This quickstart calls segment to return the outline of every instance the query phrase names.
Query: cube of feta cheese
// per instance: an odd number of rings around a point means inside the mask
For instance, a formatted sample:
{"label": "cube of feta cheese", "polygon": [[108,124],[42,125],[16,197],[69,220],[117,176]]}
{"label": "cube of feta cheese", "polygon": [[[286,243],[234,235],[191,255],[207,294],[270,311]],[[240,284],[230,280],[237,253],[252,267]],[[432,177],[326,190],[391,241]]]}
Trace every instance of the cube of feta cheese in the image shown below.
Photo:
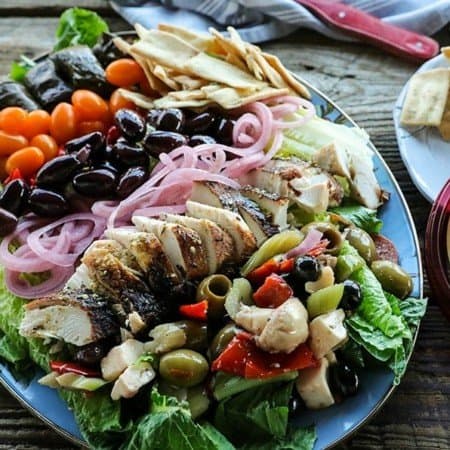
{"label": "cube of feta cheese", "polygon": [[101,361],[101,369],[103,378],[108,381],[112,381],[118,378],[123,371],[137,360],[144,351],[144,347],[143,343],[133,339],[128,339],[120,345],[113,347],[105,357]]}
{"label": "cube of feta cheese", "polygon": [[305,369],[300,371],[296,383],[296,389],[308,408],[313,409],[319,409],[329,407],[335,403],[334,398],[329,387],[327,378],[329,363],[326,358],[322,358],[318,367]]}
{"label": "cube of feta cheese", "polygon": [[310,342],[311,348],[316,358],[320,359],[321,358],[331,351],[333,351],[346,342],[348,335],[347,331],[343,324],[345,314],[342,308],[329,313],[320,315],[313,319],[309,325],[310,337]]}

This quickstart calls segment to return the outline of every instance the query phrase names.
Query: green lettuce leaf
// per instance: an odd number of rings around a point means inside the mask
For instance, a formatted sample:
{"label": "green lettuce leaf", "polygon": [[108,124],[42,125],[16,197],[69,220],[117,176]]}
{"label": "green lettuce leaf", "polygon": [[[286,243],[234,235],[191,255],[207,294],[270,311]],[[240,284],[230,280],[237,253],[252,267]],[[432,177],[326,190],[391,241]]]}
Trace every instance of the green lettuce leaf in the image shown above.
{"label": "green lettuce leaf", "polygon": [[55,51],[74,45],[85,45],[92,47],[96,44],[102,34],[109,31],[107,23],[98,15],[95,12],[80,8],[69,8],[61,15],[56,32],[57,41],[54,48]]}
{"label": "green lettuce leaf", "polygon": [[14,61],[11,66],[9,76],[13,81],[19,82],[23,82],[26,75],[31,68],[37,64],[35,62],[24,55],[20,55],[20,61]]}
{"label": "green lettuce leaf", "polygon": [[286,437],[282,438],[274,438],[263,443],[258,443],[246,444],[240,447],[239,450],[312,450],[317,437],[316,431],[314,426],[309,426],[311,427],[297,428],[289,427]]}
{"label": "green lettuce leaf", "polygon": [[162,395],[154,388],[151,394],[151,412],[142,418],[132,431],[131,439],[120,448],[124,450],[157,450],[166,449],[189,450],[230,450],[234,448],[216,429],[215,431],[209,426],[204,427],[192,420],[187,402],[179,402],[175,398]]}
{"label": "green lettuce leaf", "polygon": [[360,205],[349,205],[345,206],[342,206],[331,208],[330,211],[343,217],[351,222],[356,226],[364,230],[369,233],[378,233],[382,230],[383,223],[377,216],[377,211],[364,207]]}
{"label": "green lettuce leaf", "polygon": [[[285,437],[288,423],[288,403],[292,392],[293,382],[283,384],[277,383],[268,384],[247,390],[235,396],[226,399],[220,402],[217,408],[213,424],[233,443],[242,444],[244,439],[248,441],[258,441],[270,439],[274,436],[280,438]],[[239,423],[239,427],[234,426]]]}

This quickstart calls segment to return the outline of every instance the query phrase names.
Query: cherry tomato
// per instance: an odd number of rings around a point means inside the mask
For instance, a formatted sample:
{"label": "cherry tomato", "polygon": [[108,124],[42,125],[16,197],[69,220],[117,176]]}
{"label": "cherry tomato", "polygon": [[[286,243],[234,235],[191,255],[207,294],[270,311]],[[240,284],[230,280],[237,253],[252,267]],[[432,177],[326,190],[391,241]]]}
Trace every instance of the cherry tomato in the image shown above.
{"label": "cherry tomato", "polygon": [[77,90],[72,95],[72,103],[79,121],[95,121],[99,120],[104,121],[108,120],[109,116],[109,107],[107,102],[94,92],[87,90]]}
{"label": "cherry tomato", "polygon": [[39,148],[30,146],[21,149],[10,155],[6,162],[6,170],[8,174],[12,173],[15,168],[19,169],[23,177],[29,177],[35,173],[43,164],[45,161],[45,157],[43,152]]}
{"label": "cherry tomato", "polygon": [[145,80],[145,74],[143,70],[137,62],[129,58],[123,58],[112,62],[106,67],[105,73],[107,81],[112,84],[119,87],[127,87],[138,83]]}
{"label": "cherry tomato", "polygon": [[110,98],[109,103],[110,110],[112,114],[114,114],[120,109],[135,109],[135,107],[134,103],[126,99],[121,95],[119,90],[118,89],[113,92],[113,93]]}
{"label": "cherry tomato", "polygon": [[18,150],[27,146],[29,141],[23,136],[16,134],[10,134],[0,130],[0,156],[8,156]]}
{"label": "cherry tomato", "polygon": [[28,115],[27,111],[22,108],[18,107],[7,107],[1,111],[0,116],[0,129],[8,133],[15,134],[23,134],[24,126]]}
{"label": "cherry tomato", "polygon": [[30,143],[31,146],[39,148],[43,152],[45,157],[45,161],[49,161],[57,156],[59,151],[58,145],[54,138],[49,135],[45,134],[39,134],[34,136]]}
{"label": "cherry tomato", "polygon": [[50,130],[50,125],[51,119],[50,115],[47,111],[43,110],[36,110],[29,113],[24,123],[24,127],[23,134],[29,139],[30,139],[37,135],[42,134],[48,134]]}
{"label": "cherry tomato", "polygon": [[77,135],[82,136],[88,134],[95,131],[99,131],[103,133],[106,133],[107,129],[107,124],[101,121],[83,121],[78,124]]}
{"label": "cherry tomato", "polygon": [[76,137],[77,133],[77,123],[75,109],[71,104],[63,102],[57,105],[54,109],[51,115],[50,129],[50,133],[57,143],[64,143]]}

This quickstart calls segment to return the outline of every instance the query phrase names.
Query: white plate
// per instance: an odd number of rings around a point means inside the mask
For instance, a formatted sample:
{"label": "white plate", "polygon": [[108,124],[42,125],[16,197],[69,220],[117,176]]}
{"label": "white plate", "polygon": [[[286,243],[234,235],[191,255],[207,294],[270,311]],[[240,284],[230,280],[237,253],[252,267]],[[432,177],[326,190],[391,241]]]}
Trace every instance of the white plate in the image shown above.
{"label": "white plate", "polygon": [[[400,124],[400,117],[402,108],[405,98],[409,83],[409,81],[404,87],[395,105],[393,114],[396,133],[399,150],[404,163],[415,185],[425,198],[433,203],[446,181],[450,178],[450,142],[444,141],[435,127],[402,127]],[[416,73],[418,73],[441,67],[450,67],[450,63],[441,55],[427,62],[420,67]]]}

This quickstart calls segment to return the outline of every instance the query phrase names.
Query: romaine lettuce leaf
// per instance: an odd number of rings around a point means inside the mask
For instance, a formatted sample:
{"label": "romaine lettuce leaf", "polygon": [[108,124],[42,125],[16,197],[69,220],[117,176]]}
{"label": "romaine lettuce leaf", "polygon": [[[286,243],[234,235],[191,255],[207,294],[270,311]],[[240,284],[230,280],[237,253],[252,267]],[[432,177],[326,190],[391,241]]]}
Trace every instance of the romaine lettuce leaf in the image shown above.
{"label": "romaine lettuce leaf", "polygon": [[364,230],[369,233],[378,233],[382,230],[383,222],[377,216],[377,211],[364,207],[360,205],[345,205],[347,206],[342,206],[331,208],[330,207],[330,211],[343,217],[351,222],[356,226]]}
{"label": "romaine lettuce leaf", "polygon": [[[283,384],[277,383],[267,384],[247,390],[237,395],[221,401],[217,408],[213,424],[232,442],[236,444],[244,444],[243,440],[248,441],[258,441],[270,439],[274,436],[280,438],[286,435],[289,411],[288,404],[292,392],[293,382]],[[239,423],[239,427],[234,426]]]}
{"label": "romaine lettuce leaf", "polygon": [[233,446],[217,430],[213,431],[209,426],[205,428],[192,420],[187,402],[179,402],[175,398],[160,395],[154,387],[151,396],[151,412],[142,418],[132,431],[131,439],[120,448],[124,450],[157,450],[166,449],[189,450],[233,450]]}

